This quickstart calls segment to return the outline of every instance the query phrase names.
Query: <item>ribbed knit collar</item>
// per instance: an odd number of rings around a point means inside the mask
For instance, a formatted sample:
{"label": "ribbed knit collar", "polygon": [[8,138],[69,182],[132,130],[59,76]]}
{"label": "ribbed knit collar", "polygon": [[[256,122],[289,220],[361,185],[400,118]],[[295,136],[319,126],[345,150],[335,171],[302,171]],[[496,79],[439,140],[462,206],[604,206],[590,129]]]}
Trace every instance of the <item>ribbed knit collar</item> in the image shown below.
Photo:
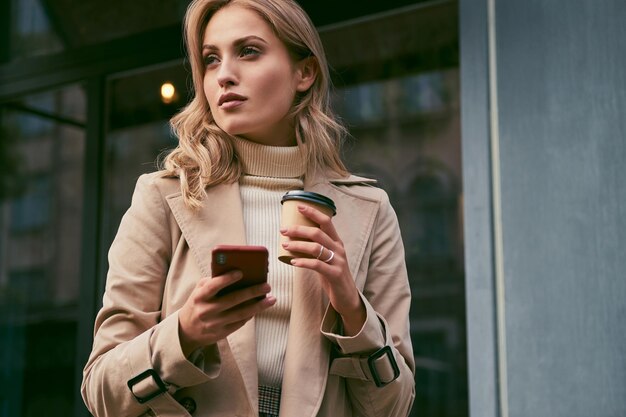
{"label": "ribbed knit collar", "polygon": [[255,176],[282,178],[298,178],[304,175],[306,167],[303,153],[298,146],[287,147],[279,146],[271,146],[263,145],[250,141],[236,137],[234,137],[233,143],[244,169],[244,174]]}

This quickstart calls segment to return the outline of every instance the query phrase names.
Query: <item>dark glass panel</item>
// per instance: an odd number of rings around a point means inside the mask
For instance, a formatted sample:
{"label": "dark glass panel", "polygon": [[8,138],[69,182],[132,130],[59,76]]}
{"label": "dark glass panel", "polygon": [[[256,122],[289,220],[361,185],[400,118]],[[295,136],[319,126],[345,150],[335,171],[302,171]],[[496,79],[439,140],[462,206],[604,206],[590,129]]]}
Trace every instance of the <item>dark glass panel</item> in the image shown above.
{"label": "dark glass panel", "polygon": [[0,417],[55,415],[73,415],[76,341],[78,320],[79,274],[81,254],[84,130],[66,122],[67,118],[85,120],[84,91],[80,85],[72,85],[61,89],[27,97],[6,105],[0,110],[2,135],[0,183],[0,387]]}
{"label": "dark glass panel", "polygon": [[[116,75],[109,81],[107,92],[110,105],[108,113],[108,128],[106,146],[105,189],[103,225],[106,248],[112,242],[122,216],[129,206],[135,182],[141,174],[156,170],[156,159],[159,154],[176,146],[176,140],[170,131],[169,120],[187,101],[189,95],[186,86],[187,74],[180,61],[152,68],[147,68],[129,73]],[[172,84],[175,90],[173,97],[168,100],[161,97],[161,86],[166,83]]]}
{"label": "dark glass panel", "polygon": [[64,45],[57,33],[44,6],[40,0],[10,0],[10,13],[11,18],[8,22],[11,28],[11,49],[10,54],[13,59],[59,52],[64,49]]}
{"label": "dark glass panel", "polygon": [[338,89],[335,101],[338,112],[349,128],[351,136],[344,151],[350,170],[362,175],[376,178],[389,195],[399,219],[405,245],[407,264],[412,292],[411,332],[416,364],[416,399],[411,416],[430,417],[459,417],[468,415],[462,220],[462,196],[458,62],[457,5],[453,2],[434,2],[377,18],[331,28],[322,33]]}

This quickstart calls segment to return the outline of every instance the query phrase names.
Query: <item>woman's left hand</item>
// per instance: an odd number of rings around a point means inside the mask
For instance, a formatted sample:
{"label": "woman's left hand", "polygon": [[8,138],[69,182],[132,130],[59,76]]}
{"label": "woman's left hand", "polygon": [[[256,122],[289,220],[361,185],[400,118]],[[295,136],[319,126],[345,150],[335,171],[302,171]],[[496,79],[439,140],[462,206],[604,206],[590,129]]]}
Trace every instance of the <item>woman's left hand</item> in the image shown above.
{"label": "woman's left hand", "polygon": [[[292,265],[313,270],[320,274],[322,281],[322,286],[328,297],[332,306],[342,318],[345,336],[357,335],[366,320],[366,311],[350,272],[343,243],[338,235],[330,217],[320,211],[308,206],[299,205],[298,210],[307,218],[319,225],[319,228],[308,226],[293,226],[281,229],[281,233],[291,239],[289,242],[283,243],[283,247],[290,251],[309,255],[313,258],[295,258],[291,261]],[[297,240],[293,239],[306,239],[307,241]]]}

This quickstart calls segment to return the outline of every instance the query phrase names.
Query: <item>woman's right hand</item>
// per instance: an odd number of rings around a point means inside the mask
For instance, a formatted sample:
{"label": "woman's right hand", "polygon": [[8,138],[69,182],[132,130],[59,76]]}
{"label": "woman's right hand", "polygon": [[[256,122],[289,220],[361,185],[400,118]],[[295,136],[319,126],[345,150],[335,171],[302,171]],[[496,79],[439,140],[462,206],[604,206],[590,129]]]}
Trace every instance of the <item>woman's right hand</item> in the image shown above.
{"label": "woman's right hand", "polygon": [[[257,285],[234,291],[224,295],[216,296],[219,291],[242,278],[240,271],[232,271],[221,276],[204,278],[200,280],[179,312],[179,334],[181,347],[186,358],[198,348],[216,343],[243,326],[246,322],[260,312],[270,307],[276,303],[276,298],[268,294],[271,288],[267,283]],[[257,297],[263,297],[260,301]]]}

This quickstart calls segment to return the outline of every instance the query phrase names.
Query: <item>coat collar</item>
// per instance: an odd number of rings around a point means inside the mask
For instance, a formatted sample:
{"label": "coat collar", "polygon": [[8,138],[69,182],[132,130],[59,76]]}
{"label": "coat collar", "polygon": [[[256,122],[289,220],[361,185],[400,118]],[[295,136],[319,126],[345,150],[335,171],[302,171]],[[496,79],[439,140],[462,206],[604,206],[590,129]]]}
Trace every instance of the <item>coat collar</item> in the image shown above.
{"label": "coat collar", "polygon": [[[321,404],[327,382],[331,344],[320,332],[322,319],[328,300],[315,273],[298,267],[294,272],[293,301],[285,360],[281,406],[281,416],[314,416]],[[195,213],[185,206],[180,192],[167,196],[167,201],[178,224],[203,275],[210,276],[210,252],[216,244],[246,244],[240,189],[238,183],[216,185],[207,190],[207,196],[201,209]],[[378,202],[342,190],[338,185],[361,184],[370,184],[376,181],[353,176],[345,178],[329,180],[321,176],[313,176],[305,182],[304,188],[327,196],[334,200],[338,212],[333,222],[344,243],[353,277],[357,277],[358,269],[369,239],[377,211]],[[238,365],[250,403],[255,408],[258,401],[258,374],[256,350],[249,347],[256,346],[255,321],[251,321],[227,338],[230,349]]]}

